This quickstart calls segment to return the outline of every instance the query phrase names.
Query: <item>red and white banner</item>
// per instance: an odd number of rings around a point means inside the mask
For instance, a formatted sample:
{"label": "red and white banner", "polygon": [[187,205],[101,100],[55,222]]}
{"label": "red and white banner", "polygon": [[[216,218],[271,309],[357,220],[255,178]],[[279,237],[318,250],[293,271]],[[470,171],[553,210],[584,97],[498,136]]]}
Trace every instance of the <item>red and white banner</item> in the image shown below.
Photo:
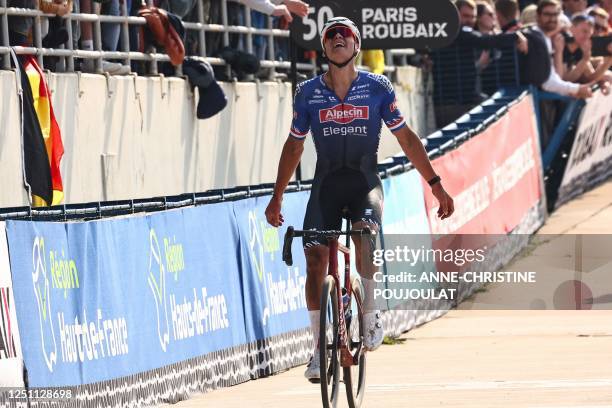
{"label": "red and white banner", "polygon": [[0,221],[0,387],[23,387],[23,366],[20,341],[15,310],[15,304],[12,289],[12,284],[5,227],[5,223]]}
{"label": "red and white banner", "polygon": [[432,234],[504,234],[513,230],[521,221],[532,207],[538,203],[543,194],[541,156],[540,152],[537,126],[531,97],[527,97],[510,108],[508,112],[483,132],[454,150],[433,161],[434,170],[442,177],[444,187],[454,199],[455,213],[449,218],[441,221],[437,216],[438,204],[428,185],[424,182],[425,202]]}

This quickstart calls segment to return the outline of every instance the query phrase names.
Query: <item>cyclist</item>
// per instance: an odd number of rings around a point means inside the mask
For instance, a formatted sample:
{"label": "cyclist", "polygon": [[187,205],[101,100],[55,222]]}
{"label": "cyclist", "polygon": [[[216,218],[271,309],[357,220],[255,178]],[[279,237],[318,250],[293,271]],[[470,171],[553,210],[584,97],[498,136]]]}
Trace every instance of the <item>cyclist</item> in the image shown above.
{"label": "cyclist", "polygon": [[[282,150],[274,192],[265,213],[268,222],[275,227],[282,225],[281,207],[283,194],[301,158],[305,138],[310,130],[317,150],[317,164],[310,198],[307,206],[303,229],[337,230],[341,228],[343,208],[348,207],[354,229],[367,227],[379,231],[383,209],[383,189],[377,170],[377,156],[382,120],[396,137],[402,149],[423,177],[429,181],[434,195],[440,203],[438,214],[442,219],[449,217],[454,211],[453,201],[442,186],[440,178],[434,171],[419,137],[407,125],[397,106],[393,86],[385,76],[357,70],[354,61],[360,50],[361,38],[359,30],[351,20],[343,17],[335,17],[326,22],[320,33],[324,54],[329,62],[329,70],[324,74],[303,82],[296,89],[292,128]],[[311,382],[318,382],[320,365],[317,345],[319,336],[320,300],[322,284],[328,262],[328,248],[323,240],[304,238],[303,243],[307,264],[306,299],[315,341],[315,349],[305,374]],[[355,239],[356,267],[362,278],[364,289],[364,304],[365,348],[371,351],[377,349],[382,342],[384,332],[373,300],[374,282],[372,278],[374,270],[370,262],[363,262],[360,257],[362,245],[359,239]]]}

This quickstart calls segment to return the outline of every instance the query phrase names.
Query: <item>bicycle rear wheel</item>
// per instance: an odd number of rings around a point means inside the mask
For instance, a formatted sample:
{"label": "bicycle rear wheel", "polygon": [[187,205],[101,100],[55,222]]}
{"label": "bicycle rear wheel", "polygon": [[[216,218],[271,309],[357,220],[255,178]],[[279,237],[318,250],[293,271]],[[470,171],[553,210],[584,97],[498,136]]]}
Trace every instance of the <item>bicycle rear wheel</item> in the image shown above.
{"label": "bicycle rear wheel", "polygon": [[324,281],[321,298],[320,319],[320,336],[319,341],[320,363],[320,375],[321,395],[324,408],[334,408],[337,406],[339,390],[340,364],[339,360],[338,341],[339,324],[338,323],[338,301],[335,281],[332,276],[327,276]]}
{"label": "bicycle rear wheel", "polygon": [[[351,282],[353,303],[348,307],[351,313],[350,322],[347,318],[347,333],[349,337],[349,345],[351,353],[355,353],[359,346],[362,346],[364,334],[363,330],[363,292],[360,281],[354,277]],[[358,365],[343,368],[343,378],[346,390],[348,404],[350,408],[359,408],[362,403],[365,391],[366,367],[366,354],[362,352],[360,353]]]}

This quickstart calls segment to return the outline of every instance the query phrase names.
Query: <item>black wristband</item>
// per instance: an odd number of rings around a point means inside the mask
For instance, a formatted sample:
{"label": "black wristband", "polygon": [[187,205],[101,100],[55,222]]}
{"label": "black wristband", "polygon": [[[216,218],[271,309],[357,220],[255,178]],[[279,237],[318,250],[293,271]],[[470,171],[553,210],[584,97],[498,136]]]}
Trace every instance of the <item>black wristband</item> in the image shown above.
{"label": "black wristband", "polygon": [[441,181],[441,177],[438,175],[436,175],[436,176],[429,180],[428,183],[431,187],[432,186],[437,183]]}

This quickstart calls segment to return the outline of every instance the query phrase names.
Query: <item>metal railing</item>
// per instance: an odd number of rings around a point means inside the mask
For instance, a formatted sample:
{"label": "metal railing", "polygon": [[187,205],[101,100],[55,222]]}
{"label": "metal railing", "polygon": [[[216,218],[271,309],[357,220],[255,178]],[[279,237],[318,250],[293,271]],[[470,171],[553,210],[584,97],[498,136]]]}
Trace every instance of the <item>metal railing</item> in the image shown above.
{"label": "metal railing", "polygon": [[477,63],[483,50],[454,45],[432,52],[434,84],[433,98],[436,105],[462,104],[471,104],[475,105],[483,100],[488,95],[492,95],[498,90],[503,88],[520,86],[519,60],[515,46],[489,50],[489,62],[483,67],[479,67]]}
{"label": "metal railing", "polygon": [[[131,60],[150,62],[148,74],[157,74],[157,62],[170,60],[167,55],[153,50],[149,52],[140,52],[129,49],[130,26],[142,26],[146,24],[144,17],[128,16],[125,2],[122,2],[121,16],[115,16],[95,14],[71,13],[63,17],[69,40],[59,49],[44,48],[42,44],[42,27],[44,19],[53,18],[54,14],[46,14],[38,10],[7,7],[7,0],[0,0],[0,24],[2,28],[0,39],[0,53],[3,57],[2,68],[10,69],[10,51],[8,27],[8,16],[33,17],[32,35],[33,47],[13,47],[17,54],[36,55],[40,66],[44,67],[43,56],[60,56],[60,70],[71,72],[75,70],[74,58],[93,59],[96,73],[102,73],[102,59],[117,59],[129,66]],[[236,26],[228,24],[227,0],[221,0],[221,24],[210,24],[204,21],[203,1],[197,1],[195,13],[199,22],[183,22],[186,31],[196,32],[198,53],[189,56],[203,58],[213,65],[227,65],[223,59],[208,56],[206,46],[206,33],[222,33],[222,47],[230,46],[230,34],[243,35],[246,39],[246,52],[253,53],[253,37],[257,35],[264,36],[267,42],[267,58],[261,61],[261,67],[270,69],[269,76],[273,77],[276,69],[290,70],[290,62],[275,59],[275,40],[289,38],[289,31],[273,27],[273,18],[267,16],[267,28],[256,28],[251,26],[251,12],[248,7],[244,7],[246,26]],[[90,51],[73,49],[72,27],[75,22],[92,23],[94,51]],[[122,51],[106,51],[102,49],[102,23],[115,23],[121,25],[120,47]],[[297,63],[297,70],[315,73],[317,69],[314,59],[308,63]]]}
{"label": "metal railing", "polygon": [[[86,60],[93,60],[93,73],[103,73],[102,61],[106,59],[121,60],[125,65],[130,66],[131,61],[143,61],[148,62],[147,74],[154,75],[158,73],[157,62],[170,61],[167,55],[152,48],[145,52],[130,49],[130,27],[138,27],[146,25],[145,18],[129,15],[125,1],[121,2],[121,16],[79,13],[69,13],[63,17],[68,35],[68,41],[59,48],[44,48],[42,42],[44,21],[57,16],[50,14],[46,14],[39,10],[7,7],[7,0],[0,0],[0,47],[1,69],[11,69],[8,21],[9,15],[33,18],[32,35],[33,45],[29,47],[17,46],[13,48],[17,54],[35,55],[40,66],[44,68],[44,56],[59,57],[58,71],[75,72],[75,58]],[[245,52],[254,53],[254,36],[262,36],[266,42],[266,58],[261,61],[261,68],[268,68],[268,78],[274,79],[278,69],[288,72],[291,67],[288,54],[285,60],[276,59],[276,46],[278,41],[289,40],[290,34],[288,30],[274,28],[274,17],[266,16],[266,28],[253,27],[250,8],[240,5],[244,8],[245,26],[229,25],[227,0],[220,0],[221,12],[221,21],[216,23],[205,22],[203,1],[199,0],[195,2],[195,9],[191,14],[199,21],[195,22],[182,21],[187,32],[194,32],[197,39],[197,54],[188,56],[206,60],[212,65],[227,67],[228,78],[231,70],[222,58],[212,56],[207,48],[206,41],[207,35],[214,33],[222,33],[221,43],[224,48],[230,45],[230,34],[245,36]],[[93,51],[74,49],[73,24],[78,23],[91,23],[93,35]],[[119,23],[121,32],[119,44],[120,51],[104,51],[102,45],[102,23]],[[318,65],[313,57],[309,62],[297,63],[297,70],[314,76],[319,69],[327,69],[327,64]],[[414,49],[386,50],[386,61],[390,64],[394,56],[401,56],[404,65],[407,57],[415,54]],[[386,75],[395,72],[396,67],[388,64],[385,68]],[[367,66],[359,66],[360,69],[369,70]],[[152,0],[146,0],[150,6]]]}

